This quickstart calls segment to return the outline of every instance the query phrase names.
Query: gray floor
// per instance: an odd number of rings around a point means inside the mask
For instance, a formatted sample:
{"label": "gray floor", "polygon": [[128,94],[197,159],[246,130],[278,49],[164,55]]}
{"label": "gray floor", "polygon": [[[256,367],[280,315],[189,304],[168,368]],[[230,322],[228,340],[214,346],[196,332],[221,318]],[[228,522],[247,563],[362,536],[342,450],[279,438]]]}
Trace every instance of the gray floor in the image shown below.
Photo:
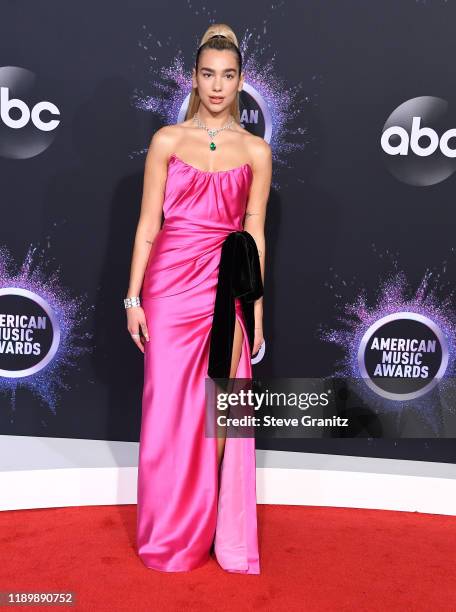
{"label": "gray floor", "polygon": [[[85,467],[136,467],[138,463],[138,443],[76,439],[17,436],[0,436],[0,471],[7,471],[37,469],[53,469]],[[268,468],[328,470],[351,472],[376,473],[434,477],[456,479],[456,465],[443,463],[321,454],[257,450],[257,468]]]}

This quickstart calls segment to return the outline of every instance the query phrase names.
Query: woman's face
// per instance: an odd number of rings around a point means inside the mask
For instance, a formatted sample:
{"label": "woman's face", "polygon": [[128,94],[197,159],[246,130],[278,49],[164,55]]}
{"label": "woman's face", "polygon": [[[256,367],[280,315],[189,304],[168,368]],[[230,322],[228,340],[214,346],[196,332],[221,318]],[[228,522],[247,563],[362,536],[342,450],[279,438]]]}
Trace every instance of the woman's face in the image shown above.
{"label": "woman's face", "polygon": [[238,71],[238,65],[236,56],[234,52],[227,50],[205,49],[201,53],[199,58],[198,73],[193,68],[193,78],[192,76],[193,87],[197,87],[201,101],[211,112],[219,112],[229,108],[236,96],[237,92],[242,90],[243,82],[243,74],[239,78]]}

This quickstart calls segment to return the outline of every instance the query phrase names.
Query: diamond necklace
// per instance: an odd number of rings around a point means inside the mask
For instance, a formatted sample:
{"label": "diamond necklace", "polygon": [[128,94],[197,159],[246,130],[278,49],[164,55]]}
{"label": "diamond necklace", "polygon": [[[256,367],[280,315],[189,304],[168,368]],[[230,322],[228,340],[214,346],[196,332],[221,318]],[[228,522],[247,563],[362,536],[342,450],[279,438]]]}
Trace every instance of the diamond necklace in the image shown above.
{"label": "diamond necklace", "polygon": [[205,129],[208,133],[211,141],[209,147],[212,151],[216,149],[216,146],[213,140],[217,134],[221,131],[230,127],[234,123],[234,119],[231,115],[231,120],[226,124],[223,127],[215,129],[216,128],[208,128],[200,119],[197,112],[195,113],[192,120],[197,122],[199,128]]}

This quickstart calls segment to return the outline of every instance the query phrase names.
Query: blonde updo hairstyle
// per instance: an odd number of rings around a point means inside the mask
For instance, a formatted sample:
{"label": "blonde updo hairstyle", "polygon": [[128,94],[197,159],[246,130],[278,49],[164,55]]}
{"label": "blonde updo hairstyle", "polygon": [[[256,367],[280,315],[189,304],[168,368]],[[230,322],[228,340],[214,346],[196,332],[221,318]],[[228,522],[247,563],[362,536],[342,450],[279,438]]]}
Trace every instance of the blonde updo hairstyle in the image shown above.
{"label": "blonde updo hairstyle", "polygon": [[[237,38],[233,30],[227,24],[213,24],[207,29],[202,38],[196,54],[195,63],[195,69],[197,73],[199,59],[201,52],[205,49],[230,50],[235,53],[238,60],[239,76],[242,70],[242,59]],[[197,88],[193,88],[189,99],[188,108],[186,113],[185,120],[192,118],[197,111],[200,103],[200,99]],[[230,108],[231,113],[237,123],[240,124],[240,113],[239,92],[238,92]]]}

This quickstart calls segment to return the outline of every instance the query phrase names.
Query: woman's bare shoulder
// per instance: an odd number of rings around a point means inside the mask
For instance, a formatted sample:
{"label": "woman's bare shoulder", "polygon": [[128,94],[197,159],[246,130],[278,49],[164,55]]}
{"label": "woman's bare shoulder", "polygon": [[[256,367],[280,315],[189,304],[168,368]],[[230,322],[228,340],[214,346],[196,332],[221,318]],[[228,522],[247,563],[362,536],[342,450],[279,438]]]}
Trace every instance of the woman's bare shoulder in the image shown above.
{"label": "woman's bare shoulder", "polygon": [[246,131],[246,145],[250,159],[253,161],[253,165],[263,166],[271,163],[272,157],[272,151],[270,145],[261,137]]}
{"label": "woman's bare shoulder", "polygon": [[172,124],[163,126],[155,131],[152,137],[152,141],[157,144],[165,146],[168,144],[174,143],[177,138],[182,134],[183,127],[182,124]]}

